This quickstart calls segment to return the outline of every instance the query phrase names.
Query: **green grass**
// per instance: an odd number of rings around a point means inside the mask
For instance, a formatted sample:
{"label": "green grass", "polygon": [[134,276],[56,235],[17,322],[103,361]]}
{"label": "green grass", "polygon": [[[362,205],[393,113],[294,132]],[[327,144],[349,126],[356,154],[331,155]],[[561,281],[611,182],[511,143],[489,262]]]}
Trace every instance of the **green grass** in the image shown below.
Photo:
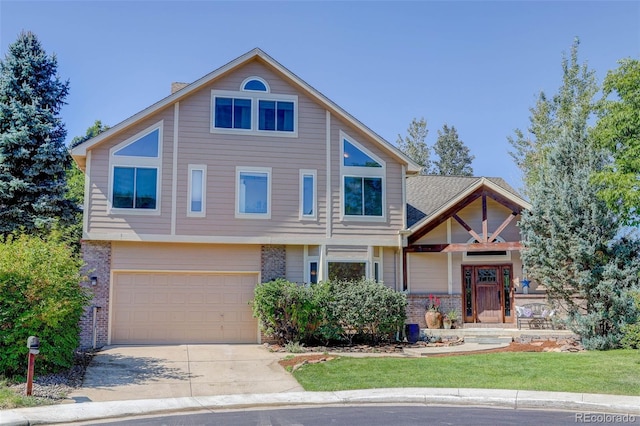
{"label": "green grass", "polygon": [[381,388],[416,387],[461,388],[482,388],[617,394],[626,395],[640,395],[640,350],[613,350],[575,353],[499,353],[427,358],[358,358],[342,357],[328,362],[305,365],[295,371],[293,375],[306,391],[327,391]]}
{"label": "green grass", "polygon": [[51,402],[42,398],[28,397],[17,393],[8,388],[6,381],[0,379],[0,410],[5,409],[19,408],[50,404]]}

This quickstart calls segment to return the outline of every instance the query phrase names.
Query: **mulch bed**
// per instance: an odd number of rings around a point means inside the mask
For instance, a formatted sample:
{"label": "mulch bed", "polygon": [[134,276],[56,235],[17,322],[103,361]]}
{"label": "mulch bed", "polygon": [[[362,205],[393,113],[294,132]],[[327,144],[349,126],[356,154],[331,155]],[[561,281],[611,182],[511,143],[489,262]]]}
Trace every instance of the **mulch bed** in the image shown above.
{"label": "mulch bed", "polygon": [[[307,352],[322,352],[322,354],[310,354],[298,355],[291,358],[280,360],[279,364],[286,368],[288,367],[294,369],[305,364],[323,362],[337,358],[334,353],[357,353],[386,354],[390,355],[403,353],[404,347],[416,348],[428,346],[450,346],[463,344],[462,340],[451,342],[432,344],[426,344],[422,341],[415,344],[401,343],[371,346],[369,345],[362,345],[331,347],[322,346],[305,348]],[[542,341],[534,341],[527,343],[521,343],[513,342],[506,347],[486,350],[430,354],[429,357],[445,357],[469,355],[483,353],[514,352],[578,352],[584,350],[579,343],[571,340],[562,340],[558,341],[548,340]],[[269,345],[269,349],[275,352],[286,352],[283,346],[277,345]],[[327,354],[330,351],[331,355]]]}

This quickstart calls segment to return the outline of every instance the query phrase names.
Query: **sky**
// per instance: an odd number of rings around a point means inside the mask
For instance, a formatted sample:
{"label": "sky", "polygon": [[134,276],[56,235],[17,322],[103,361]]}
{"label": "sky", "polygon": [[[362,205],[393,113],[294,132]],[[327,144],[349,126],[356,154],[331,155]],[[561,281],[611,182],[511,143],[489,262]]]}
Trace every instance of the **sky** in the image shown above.
{"label": "sky", "polygon": [[394,145],[399,135],[404,135],[413,118],[425,117],[429,132],[426,142],[432,147],[443,124],[454,126],[474,157],[474,175],[503,177],[516,188],[521,189],[521,175],[508,153],[511,148],[507,140],[517,128],[527,130],[530,112],[540,91],[555,94],[562,81],[562,54],[568,54],[575,37],[580,38],[579,59],[595,71],[599,82],[626,57],[640,58],[640,1],[374,1],[260,1],[0,1],[0,57],[4,58],[10,45],[24,29],[35,33],[48,53],[57,55],[59,77],[70,82],[70,92],[61,114],[68,133],[67,141],[84,134],[96,119],[113,126],[170,94],[171,81],[192,82],[257,46]]}

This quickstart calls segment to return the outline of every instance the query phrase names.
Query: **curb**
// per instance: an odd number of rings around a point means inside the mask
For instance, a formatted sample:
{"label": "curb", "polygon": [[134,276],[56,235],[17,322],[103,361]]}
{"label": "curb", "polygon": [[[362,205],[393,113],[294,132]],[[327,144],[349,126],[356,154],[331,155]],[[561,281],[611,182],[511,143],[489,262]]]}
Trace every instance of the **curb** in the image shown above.
{"label": "curb", "polygon": [[574,393],[481,389],[427,388],[398,388],[327,392],[294,392],[270,394],[247,394],[120,401],[79,403],[0,411],[0,426],[9,426],[66,423],[142,415],[166,414],[184,411],[207,409],[212,410],[254,408],[336,405],[396,404],[452,405],[495,407],[518,409],[548,409],[590,411],[640,416],[640,396],[607,395]]}

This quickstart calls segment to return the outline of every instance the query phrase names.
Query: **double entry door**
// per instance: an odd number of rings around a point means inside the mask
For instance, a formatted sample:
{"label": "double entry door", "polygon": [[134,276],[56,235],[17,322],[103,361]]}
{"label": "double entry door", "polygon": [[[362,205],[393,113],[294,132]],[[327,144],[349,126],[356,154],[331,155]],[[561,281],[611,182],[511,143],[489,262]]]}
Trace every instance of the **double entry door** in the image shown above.
{"label": "double entry door", "polygon": [[463,281],[463,307],[465,322],[482,323],[503,323],[512,321],[512,305],[513,301],[512,288],[512,264],[504,265],[462,265]]}

